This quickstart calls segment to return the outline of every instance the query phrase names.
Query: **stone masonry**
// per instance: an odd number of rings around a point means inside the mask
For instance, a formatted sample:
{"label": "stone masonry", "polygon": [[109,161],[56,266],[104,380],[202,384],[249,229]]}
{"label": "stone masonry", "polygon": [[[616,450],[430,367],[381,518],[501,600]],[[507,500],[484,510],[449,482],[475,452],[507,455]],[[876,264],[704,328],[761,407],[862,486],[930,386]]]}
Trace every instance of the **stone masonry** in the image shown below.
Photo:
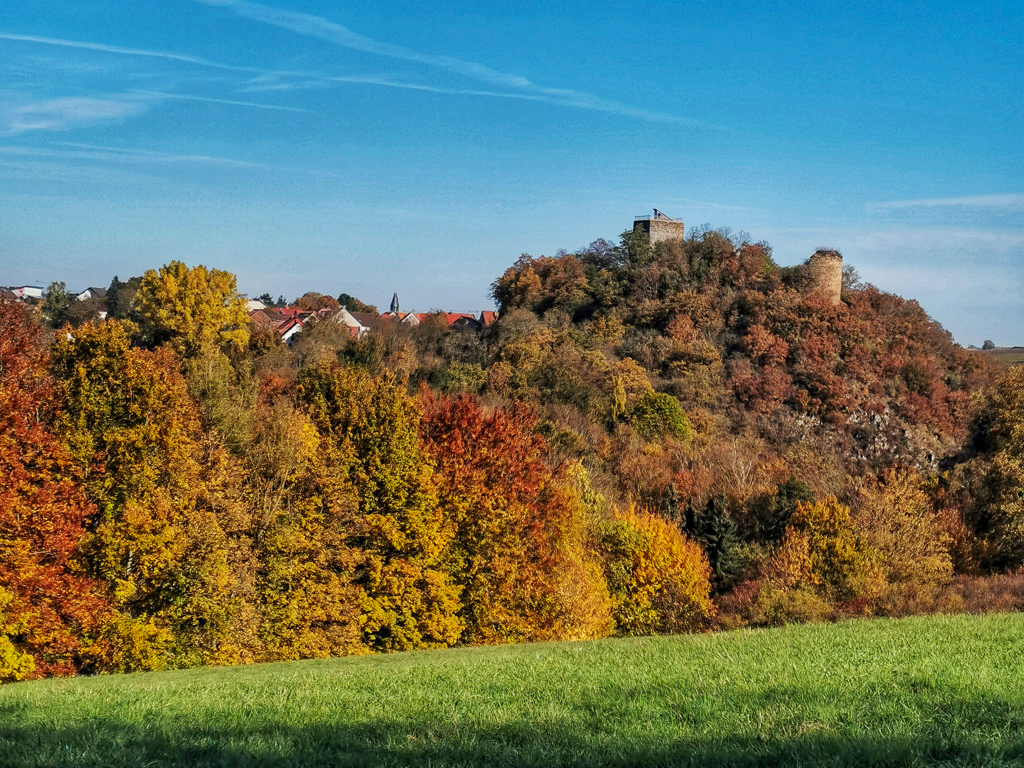
{"label": "stone masonry", "polygon": [[670,218],[655,208],[653,216],[639,216],[634,219],[634,232],[643,230],[649,237],[652,245],[662,241],[684,238],[684,223],[680,220]]}
{"label": "stone masonry", "polygon": [[841,300],[843,263],[841,254],[836,251],[819,250],[810,257],[807,263],[812,282],[811,292],[822,295],[833,305],[839,304]]}

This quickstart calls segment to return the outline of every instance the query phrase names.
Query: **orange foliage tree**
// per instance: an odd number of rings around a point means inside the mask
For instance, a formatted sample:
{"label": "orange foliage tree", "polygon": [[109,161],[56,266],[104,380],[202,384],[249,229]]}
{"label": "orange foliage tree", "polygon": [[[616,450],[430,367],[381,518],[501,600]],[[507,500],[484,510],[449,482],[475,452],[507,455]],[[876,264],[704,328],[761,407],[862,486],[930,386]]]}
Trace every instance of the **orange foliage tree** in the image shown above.
{"label": "orange foliage tree", "polygon": [[84,523],[95,512],[75,480],[76,473],[71,459],[40,420],[53,408],[52,388],[46,372],[47,358],[39,343],[39,328],[23,306],[0,301],[0,682],[53,674],[68,674],[82,669],[91,653],[90,644],[111,612],[94,582],[75,569],[76,549],[85,532]]}
{"label": "orange foliage tree", "polygon": [[441,507],[455,528],[448,557],[452,575],[462,588],[463,641],[471,643],[492,643],[552,639],[579,639],[603,636],[611,629],[608,598],[600,567],[592,551],[587,521],[577,500],[546,465],[547,444],[536,431],[536,416],[524,407],[499,408],[487,413],[472,395],[436,399],[424,391],[425,418],[420,429],[427,454],[433,459]]}

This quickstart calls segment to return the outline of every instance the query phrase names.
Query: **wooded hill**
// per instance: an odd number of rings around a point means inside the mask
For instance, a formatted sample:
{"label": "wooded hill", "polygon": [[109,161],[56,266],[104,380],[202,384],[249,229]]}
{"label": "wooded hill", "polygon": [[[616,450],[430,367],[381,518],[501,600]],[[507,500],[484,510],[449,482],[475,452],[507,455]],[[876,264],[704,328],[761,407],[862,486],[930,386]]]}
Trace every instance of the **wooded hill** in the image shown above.
{"label": "wooded hill", "polygon": [[1024,607],[1024,588],[1012,571],[1024,564],[1024,429],[1024,374],[1006,371],[984,354],[963,349],[916,304],[847,278],[842,302],[833,306],[810,291],[807,269],[776,266],[767,247],[709,230],[653,247],[643,233],[548,258],[523,256],[493,283],[500,319],[484,330],[452,329],[439,318],[414,327],[392,320],[356,340],[329,318],[310,323],[286,348],[275,333],[250,328],[232,275],[174,262],[135,281],[138,291],[106,321],[49,331],[21,304],[0,306],[0,678],[311,657],[428,647],[687,631],[855,615]]}

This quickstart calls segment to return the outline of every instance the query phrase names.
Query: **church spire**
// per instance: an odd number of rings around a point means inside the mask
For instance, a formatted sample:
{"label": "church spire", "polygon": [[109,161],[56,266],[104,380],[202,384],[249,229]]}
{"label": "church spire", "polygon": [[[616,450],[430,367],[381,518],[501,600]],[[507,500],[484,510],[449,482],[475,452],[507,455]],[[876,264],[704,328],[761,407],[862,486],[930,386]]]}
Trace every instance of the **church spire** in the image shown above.
{"label": "church spire", "polygon": [[391,302],[390,309],[391,314],[396,315],[399,313],[399,299],[396,291]]}

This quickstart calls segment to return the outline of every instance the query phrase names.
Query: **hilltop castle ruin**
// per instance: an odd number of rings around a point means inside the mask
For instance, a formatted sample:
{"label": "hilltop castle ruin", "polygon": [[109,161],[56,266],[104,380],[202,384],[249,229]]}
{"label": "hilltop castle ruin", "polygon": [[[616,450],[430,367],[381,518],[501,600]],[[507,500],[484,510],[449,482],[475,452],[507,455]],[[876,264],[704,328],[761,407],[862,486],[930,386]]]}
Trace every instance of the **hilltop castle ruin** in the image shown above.
{"label": "hilltop castle ruin", "polygon": [[818,250],[808,259],[807,266],[811,281],[811,293],[819,294],[825,298],[834,306],[841,302],[843,261],[842,255],[838,251],[830,250]]}
{"label": "hilltop castle ruin", "polygon": [[[810,279],[808,293],[822,295],[831,305],[838,305],[841,300],[843,277],[843,256],[836,250],[817,250],[806,262],[807,273]],[[655,208],[652,216],[635,216],[633,231],[647,234],[652,245],[660,242],[684,238],[684,224],[682,220],[671,218]]]}
{"label": "hilltop castle ruin", "polygon": [[642,231],[649,236],[652,245],[665,240],[680,239],[684,238],[684,224],[682,220],[670,218],[656,208],[651,216],[635,216],[633,232]]}

